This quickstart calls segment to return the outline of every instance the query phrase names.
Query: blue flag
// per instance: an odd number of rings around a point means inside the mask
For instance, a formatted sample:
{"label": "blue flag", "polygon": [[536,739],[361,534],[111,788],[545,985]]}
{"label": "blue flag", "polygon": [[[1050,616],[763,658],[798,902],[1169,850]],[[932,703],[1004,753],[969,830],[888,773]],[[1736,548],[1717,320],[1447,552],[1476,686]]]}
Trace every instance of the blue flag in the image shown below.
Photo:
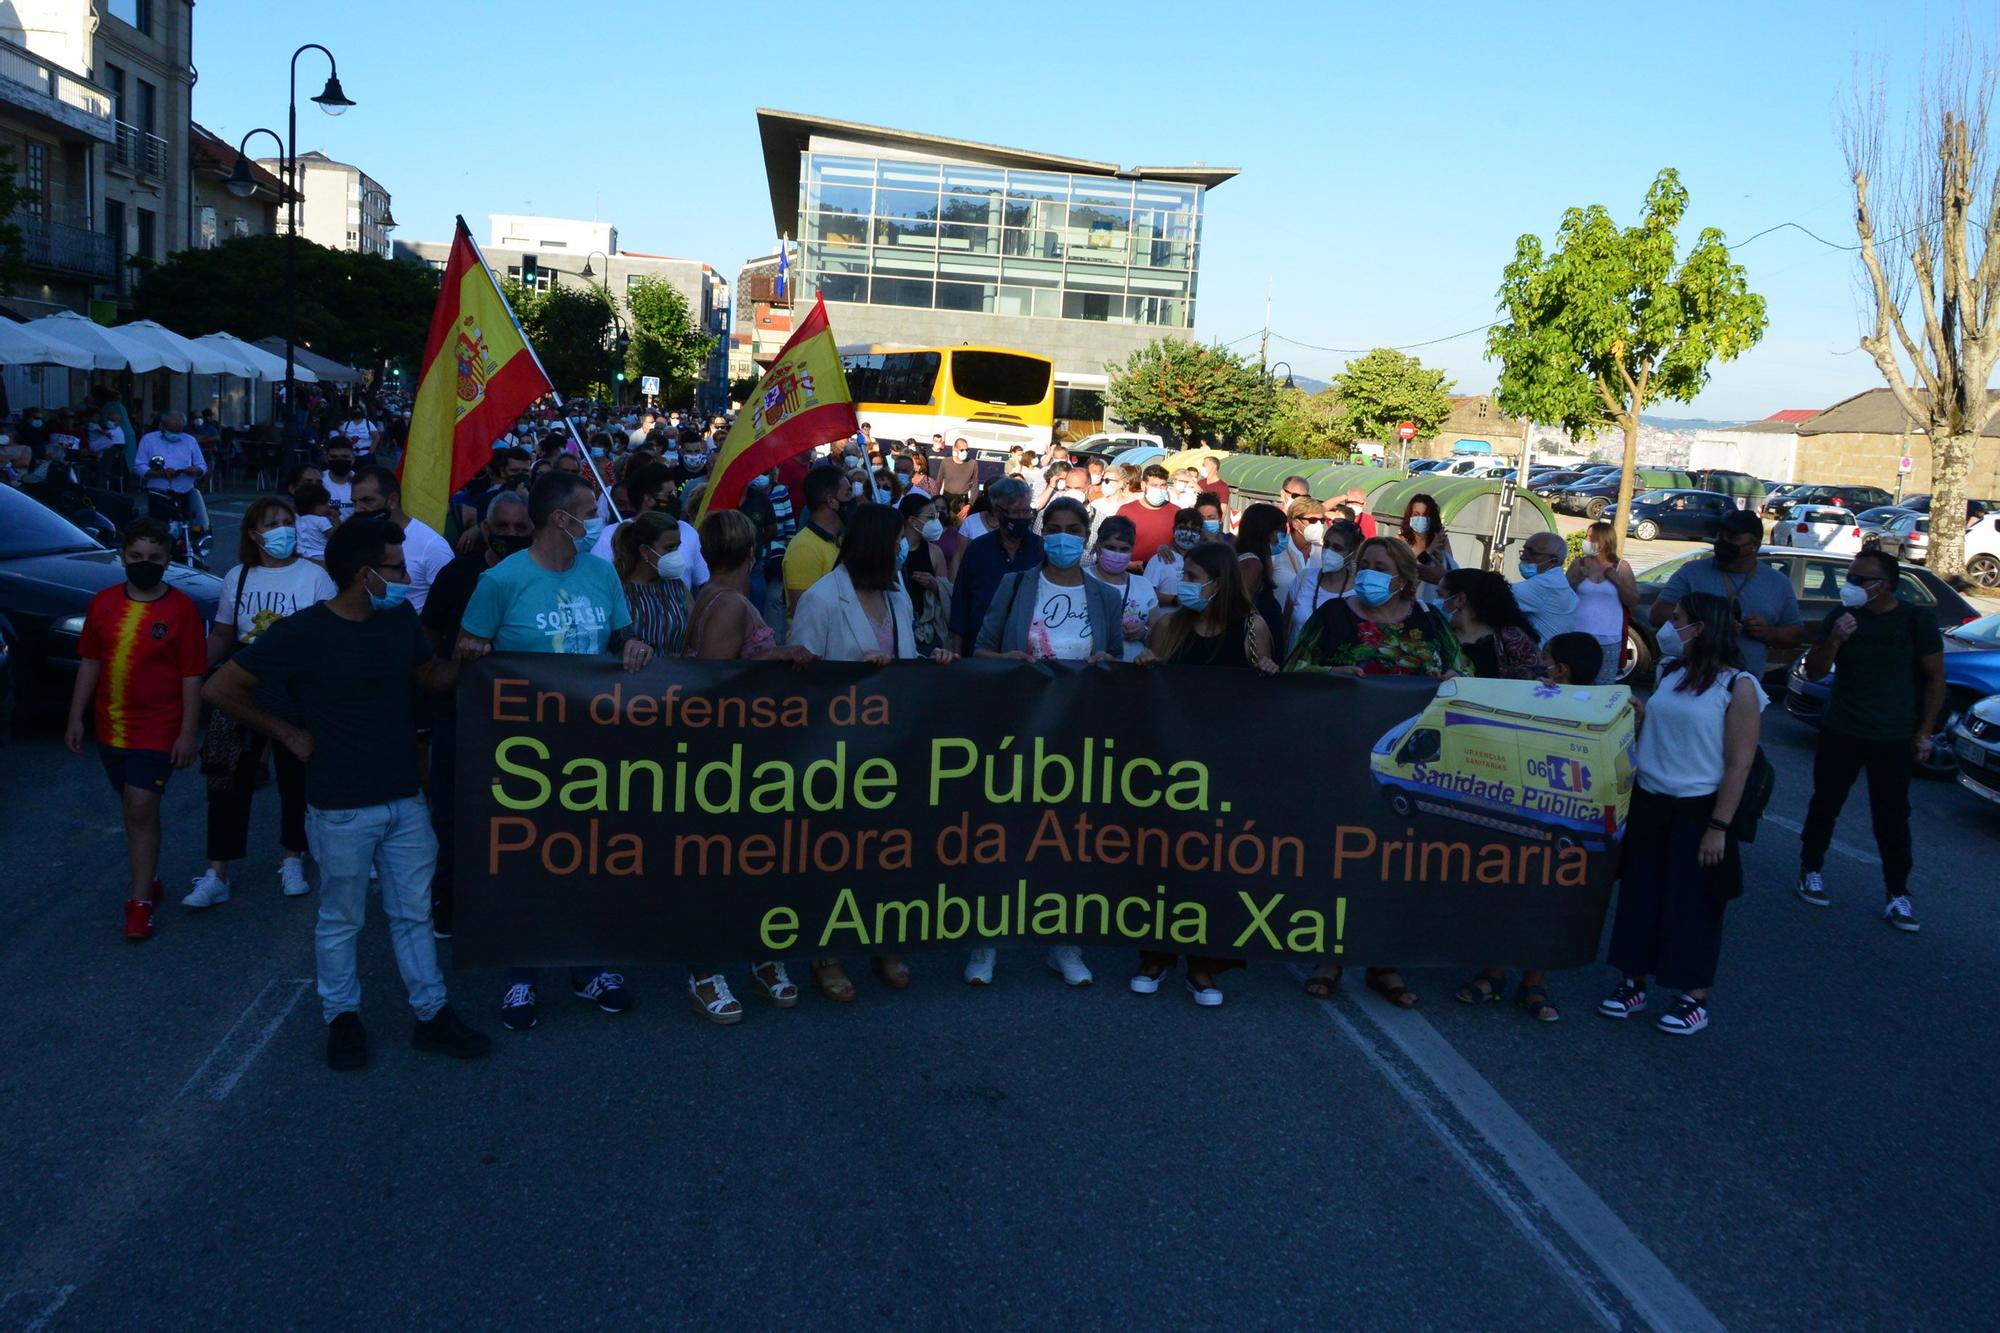
{"label": "blue flag", "polygon": [[782,301],[786,296],[788,265],[788,246],[781,242],[776,282],[776,297]]}

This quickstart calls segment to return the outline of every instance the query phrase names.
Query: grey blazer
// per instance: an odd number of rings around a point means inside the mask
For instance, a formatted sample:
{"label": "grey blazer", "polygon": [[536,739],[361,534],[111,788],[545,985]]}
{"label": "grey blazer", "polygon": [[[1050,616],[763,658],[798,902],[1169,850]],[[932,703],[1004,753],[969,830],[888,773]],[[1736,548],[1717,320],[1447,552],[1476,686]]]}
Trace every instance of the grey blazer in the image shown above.
{"label": "grey blazer", "polygon": [[[1041,573],[1039,568],[1005,574],[998,586],[975,641],[975,650],[1010,652],[1027,650],[1036,608],[1036,593]],[[1093,651],[1123,656],[1122,599],[1110,586],[1086,575],[1084,579],[1093,640]]]}

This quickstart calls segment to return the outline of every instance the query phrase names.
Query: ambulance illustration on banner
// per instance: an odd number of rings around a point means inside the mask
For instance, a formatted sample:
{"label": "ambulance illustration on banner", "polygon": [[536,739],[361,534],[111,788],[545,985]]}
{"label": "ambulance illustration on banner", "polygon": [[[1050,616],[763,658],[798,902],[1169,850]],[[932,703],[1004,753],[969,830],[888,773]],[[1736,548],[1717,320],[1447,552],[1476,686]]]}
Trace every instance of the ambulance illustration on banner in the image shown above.
{"label": "ambulance illustration on banner", "polygon": [[1617,842],[1628,813],[1634,778],[1635,711],[1627,687],[1555,687],[1530,682],[1461,678],[1443,682],[1425,711],[1392,727],[1372,748],[1371,776],[1387,802],[1399,816],[1428,812],[1525,837],[1601,852]]}

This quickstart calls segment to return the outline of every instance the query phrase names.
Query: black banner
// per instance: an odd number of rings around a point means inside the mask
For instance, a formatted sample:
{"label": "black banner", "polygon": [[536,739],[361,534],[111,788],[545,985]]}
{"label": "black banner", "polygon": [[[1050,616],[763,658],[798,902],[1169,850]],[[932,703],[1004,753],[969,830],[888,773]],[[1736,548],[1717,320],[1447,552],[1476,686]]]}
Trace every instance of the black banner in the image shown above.
{"label": "black banner", "polygon": [[1556,690],[1522,682],[1365,680],[1203,668],[901,662],[885,667],[673,662],[626,674],[607,658],[499,655],[466,666],[459,695],[455,960],[464,965],[740,960],[1072,942],[1232,956],[1339,956],[1355,963],[1568,966],[1594,958],[1631,782],[1632,711],[1624,688]]}

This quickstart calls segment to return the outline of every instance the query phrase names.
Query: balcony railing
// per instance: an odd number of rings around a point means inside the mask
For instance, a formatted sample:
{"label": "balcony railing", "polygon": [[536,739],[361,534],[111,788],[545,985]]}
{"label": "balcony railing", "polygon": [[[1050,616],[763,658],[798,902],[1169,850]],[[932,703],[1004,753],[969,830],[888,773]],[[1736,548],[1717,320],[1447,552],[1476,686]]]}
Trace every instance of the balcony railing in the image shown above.
{"label": "balcony railing", "polygon": [[15,213],[8,221],[22,232],[26,260],[30,269],[92,281],[107,282],[115,279],[117,267],[113,239],[110,235],[51,221],[28,213]]}
{"label": "balcony railing", "polygon": [[113,153],[113,162],[117,167],[137,175],[161,179],[167,175],[168,147],[166,140],[119,120],[116,124],[116,137]]}
{"label": "balcony railing", "polygon": [[113,117],[110,93],[81,77],[43,59],[12,42],[0,41],[0,84],[26,91],[32,99],[25,103],[20,96],[9,94],[5,100],[32,106],[33,95],[48,100],[35,109],[72,124],[92,136],[109,140],[112,136]]}

